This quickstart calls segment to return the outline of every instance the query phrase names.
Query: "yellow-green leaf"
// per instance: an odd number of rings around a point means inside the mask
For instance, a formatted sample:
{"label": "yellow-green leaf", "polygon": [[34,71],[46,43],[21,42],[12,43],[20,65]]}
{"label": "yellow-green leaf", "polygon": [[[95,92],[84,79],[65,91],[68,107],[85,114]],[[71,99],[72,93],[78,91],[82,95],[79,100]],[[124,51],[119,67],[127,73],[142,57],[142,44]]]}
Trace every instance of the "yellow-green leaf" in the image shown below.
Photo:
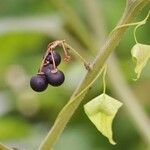
{"label": "yellow-green leaf", "polygon": [[150,45],[146,45],[137,43],[138,44],[135,44],[131,50],[132,57],[136,59],[136,63],[135,72],[137,75],[137,79],[139,78],[141,73],[143,69],[147,63],[149,58],[150,58]]}
{"label": "yellow-green leaf", "polygon": [[84,106],[85,113],[86,113],[89,118],[96,127],[104,136],[108,138],[109,142],[114,145],[116,144],[113,139],[112,124],[114,118],[118,110],[122,105],[122,103],[115,99],[105,94],[102,94],[93,99],[85,105]]}

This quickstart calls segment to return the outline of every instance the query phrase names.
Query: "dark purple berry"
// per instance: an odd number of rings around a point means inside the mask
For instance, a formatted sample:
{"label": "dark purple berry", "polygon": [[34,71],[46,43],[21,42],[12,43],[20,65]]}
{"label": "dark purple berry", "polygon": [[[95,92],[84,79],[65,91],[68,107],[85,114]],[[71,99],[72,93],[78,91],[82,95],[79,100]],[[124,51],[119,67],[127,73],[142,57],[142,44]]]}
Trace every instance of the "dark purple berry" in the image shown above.
{"label": "dark purple berry", "polygon": [[46,73],[46,76],[49,84],[53,86],[58,86],[62,85],[65,79],[64,73],[62,71],[58,70],[56,71],[52,70],[48,70]]}
{"label": "dark purple berry", "polygon": [[[55,51],[52,51],[55,63],[56,67],[57,66],[61,63],[61,58],[60,54]],[[46,60],[50,62],[50,64],[53,64],[52,57],[51,53],[49,53],[49,54],[46,59]]]}
{"label": "dark purple berry", "polygon": [[48,64],[48,65],[43,66],[41,72],[45,73],[49,70],[53,70],[54,68],[52,64]]}
{"label": "dark purple berry", "polygon": [[45,90],[47,87],[48,86],[48,82],[45,75],[35,75],[37,76],[33,76],[30,81],[30,85],[33,90],[37,92],[41,92]]}

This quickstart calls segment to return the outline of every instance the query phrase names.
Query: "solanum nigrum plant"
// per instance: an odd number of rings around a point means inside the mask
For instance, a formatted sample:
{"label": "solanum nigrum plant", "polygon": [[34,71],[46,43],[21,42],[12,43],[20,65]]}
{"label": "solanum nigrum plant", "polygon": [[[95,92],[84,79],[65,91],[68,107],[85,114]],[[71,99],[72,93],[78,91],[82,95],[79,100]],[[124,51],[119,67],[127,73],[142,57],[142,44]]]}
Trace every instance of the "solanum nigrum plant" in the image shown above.
{"label": "solanum nigrum plant", "polygon": [[[113,141],[112,124],[113,120],[118,110],[122,105],[123,104],[119,101],[113,98],[105,93],[106,85],[105,81],[106,71],[105,61],[106,61],[112,51],[117,45],[120,40],[120,36],[124,33],[125,29],[130,26],[136,26],[134,32],[134,36],[136,44],[132,49],[131,52],[133,57],[136,58],[137,62],[136,66],[135,71],[138,75],[137,74],[137,78],[139,78],[139,75],[144,66],[150,57],[150,46],[148,45],[143,45],[138,43],[136,39],[135,33],[137,29],[137,28],[146,23],[147,20],[150,14],[150,11],[148,14],[146,18],[142,21],[134,23],[128,23],[131,21],[129,21],[132,17],[129,20],[128,15],[128,13],[132,16],[131,6],[132,2],[128,0],[127,5],[125,12],[119,24],[114,29],[111,33],[108,39],[102,48],[100,53],[98,55],[95,60],[90,67],[89,66],[87,62],[86,65],[88,69],[89,67],[87,75],[74,93],[70,100],[65,106],[59,114],[52,128],[44,140],[41,144],[39,148],[39,150],[43,150],[53,148],[53,146],[57,139],[58,138],[65,127],[70,118],[81,102],[84,97],[84,96],[88,90],[101,74],[103,71],[103,83],[104,89],[102,94],[93,99],[85,105],[84,104],[84,109],[86,114],[96,127],[103,135],[107,137],[110,143],[114,145],[116,144],[114,140]],[[138,2],[137,6],[139,6],[140,2]],[[75,53],[77,52],[73,49]]]}
{"label": "solanum nigrum plant", "polygon": [[[103,72],[103,83],[104,89],[102,94],[93,99],[85,105],[84,106],[85,113],[86,113],[89,118],[100,132],[105,136],[106,136],[111,144],[116,144],[113,139],[112,128],[112,122],[118,110],[122,105],[122,103],[117,100],[106,94],[106,84],[105,79],[107,70],[105,65],[105,67],[103,67],[85,88],[81,89],[81,90],[77,96],[66,105],[62,111],[62,112],[57,120],[58,121],[62,120],[63,123],[63,121],[60,117],[61,116],[62,117],[71,111],[70,109],[75,105],[77,100],[82,94],[86,92],[89,87],[94,83],[102,72]],[[56,68],[59,65],[61,61],[61,57],[58,53],[54,52],[54,48],[58,45],[62,47],[65,53],[65,60],[69,61],[70,57],[68,54],[66,49],[71,49],[76,54],[84,61],[85,65],[89,72],[94,69],[94,63],[92,67],[91,67],[79,53],[70,46],[63,40],[64,41],[56,41],[49,44],[51,48],[48,48],[48,51],[45,56],[38,74],[46,75],[45,76],[46,78],[48,83],[53,86],[57,86],[61,85],[64,81],[65,78],[63,72],[62,72]],[[137,78],[139,78],[140,73],[147,61],[150,57],[150,46],[140,44],[140,48],[139,46],[134,46],[132,50],[131,49],[132,55],[132,56],[136,58],[137,60],[137,64],[136,68],[139,68],[139,70],[134,72],[138,74]],[[145,19],[142,21],[136,23],[124,24],[116,27],[111,33],[112,34],[117,30],[121,29],[128,26],[136,26],[134,32],[134,36],[136,44],[137,45],[138,43],[136,37],[136,32],[137,28],[146,23],[147,20],[150,14],[150,12],[149,12]],[[46,143],[48,141],[54,140],[52,136],[56,134],[55,128],[57,124],[57,121],[56,124],[54,124],[54,128],[51,133],[49,137],[46,138],[47,141],[45,141],[44,145],[42,145],[42,149],[47,144],[49,145],[49,143]],[[62,129],[61,126],[60,129]],[[142,62],[141,60],[142,57]],[[49,67],[46,66],[48,65]]]}
{"label": "solanum nigrum plant", "polygon": [[[98,71],[94,78],[92,78],[85,88],[81,88],[79,93],[72,99],[68,102],[68,103],[60,113],[53,127],[48,135],[45,140],[39,148],[43,150],[48,147],[52,148],[53,142],[55,136],[59,136],[64,127],[60,126],[59,125],[58,122],[63,124],[67,123],[65,116],[70,116],[70,114],[74,108],[74,106],[78,106],[78,98],[80,98],[92,85],[98,78],[101,74],[103,71],[103,93],[93,99],[85,105],[84,104],[84,108],[85,112],[91,121],[102,134],[107,137],[110,143],[114,145],[116,144],[114,140],[113,141],[112,124],[113,120],[120,107],[122,106],[122,103],[119,101],[106,94],[106,84],[105,80],[107,68],[107,65],[103,65],[100,71]],[[59,45],[62,47],[65,53],[65,60],[69,61],[70,57],[67,52],[68,49],[73,50],[73,52],[79,56],[84,62],[85,66],[89,73],[90,75],[92,71],[94,72],[95,63],[94,62],[92,66],[88,63],[85,60],[77,51],[70,46],[63,40],[64,41],[57,41],[50,43],[50,50],[48,47],[48,51],[45,56],[38,74],[44,74],[46,77],[48,83],[53,86],[59,86],[63,83],[65,78],[63,72],[57,69],[57,67],[60,63],[60,59],[61,57],[52,49]],[[137,61],[137,65],[136,66],[135,71],[138,75],[137,76],[137,80],[144,66],[150,57],[150,46],[148,45],[143,45],[138,43],[136,37],[136,32],[137,28],[146,23],[147,20],[150,14],[150,12],[149,12],[145,19],[142,21],[136,23],[132,23],[120,25],[115,28],[114,29],[111,33],[110,35],[112,35],[117,31],[129,26],[136,26],[134,32],[134,36],[136,44],[131,51],[133,57],[135,57]],[[50,67],[46,67],[46,69],[44,69],[45,63],[47,64],[45,65],[50,65]],[[105,57],[107,56],[103,55],[101,56]],[[91,78],[91,76],[88,77]],[[59,130],[58,127],[59,126]]]}
{"label": "solanum nigrum plant", "polygon": [[[55,41],[49,44],[38,72],[37,75],[32,78],[30,83],[33,90],[38,91],[44,91],[47,87],[48,83],[54,86],[58,86],[62,84],[64,79],[64,75],[58,68],[61,61],[61,57],[55,50],[56,46],[60,46],[63,48],[65,55],[65,60],[68,61],[70,60],[70,56],[68,55],[66,50],[70,49],[76,54],[83,60],[88,71],[85,77],[73,94],[70,99],[68,103],[67,103],[59,114],[55,122],[50,131],[40,145],[38,150],[52,150],[56,141],[61,134],[70,119],[82,101],[86,94],[88,90],[103,72],[103,81],[104,89],[103,93],[96,97],[86,104],[85,103],[84,108],[85,112],[89,118],[100,132],[109,139],[110,143],[115,144],[115,143],[112,137],[112,132],[111,128],[112,122],[119,108],[121,107],[122,103],[112,97],[107,95],[105,90],[106,88],[105,78],[107,69],[106,68],[106,62],[111,53],[116,47],[120,41],[125,31],[129,26],[136,25],[136,30],[139,26],[143,24],[143,22],[137,23],[131,23],[134,18],[142,8],[148,4],[150,0],[127,0],[127,4],[124,12],[121,19],[117,25],[111,33],[96,57],[92,64],[87,63],[82,56],[78,54],[75,50],[64,41]],[[138,78],[141,71],[146,63],[150,57],[149,47],[148,45],[144,45],[137,43],[132,50],[132,56],[137,59],[137,66],[134,72],[138,73]],[[1,144],[0,145],[1,150],[12,150],[7,147]],[[144,50],[144,56],[141,60],[141,54],[142,56]],[[146,22],[147,18],[143,20]]]}

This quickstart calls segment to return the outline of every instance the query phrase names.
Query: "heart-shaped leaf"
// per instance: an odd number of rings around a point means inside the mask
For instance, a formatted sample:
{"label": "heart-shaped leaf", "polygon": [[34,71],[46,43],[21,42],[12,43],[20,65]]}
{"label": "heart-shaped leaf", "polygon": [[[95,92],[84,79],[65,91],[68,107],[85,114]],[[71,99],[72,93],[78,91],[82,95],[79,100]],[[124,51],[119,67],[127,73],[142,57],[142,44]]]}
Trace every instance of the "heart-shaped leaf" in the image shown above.
{"label": "heart-shaped leaf", "polygon": [[135,72],[137,75],[137,79],[139,78],[141,73],[143,69],[147,63],[149,58],[150,58],[150,45],[146,45],[137,43],[138,44],[135,44],[131,50],[132,57],[136,60],[136,63]]}
{"label": "heart-shaped leaf", "polygon": [[89,118],[100,132],[106,137],[107,137],[110,143],[114,145],[116,144],[113,139],[112,127],[112,123],[115,116],[118,110],[122,105],[122,103],[115,99],[105,94],[102,94],[93,99],[85,105],[84,104],[84,108],[85,112]]}

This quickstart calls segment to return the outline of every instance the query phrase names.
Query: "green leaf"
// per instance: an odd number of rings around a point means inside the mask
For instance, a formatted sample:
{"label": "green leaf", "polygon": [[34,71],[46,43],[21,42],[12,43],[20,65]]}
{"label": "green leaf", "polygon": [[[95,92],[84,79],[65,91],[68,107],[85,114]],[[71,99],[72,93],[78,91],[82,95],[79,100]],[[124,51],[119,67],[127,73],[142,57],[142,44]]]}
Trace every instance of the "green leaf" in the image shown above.
{"label": "green leaf", "polygon": [[118,110],[122,105],[122,103],[115,99],[105,94],[102,94],[93,99],[85,105],[84,104],[84,108],[85,112],[89,118],[96,127],[103,135],[107,137],[110,143],[114,145],[116,144],[113,139],[112,127],[112,123],[115,116]]}
{"label": "green leaf", "polygon": [[132,57],[136,60],[135,74],[136,73],[137,75],[137,79],[139,78],[141,73],[143,69],[147,63],[150,57],[150,45],[146,45],[137,43],[138,44],[135,44],[131,50]]}

